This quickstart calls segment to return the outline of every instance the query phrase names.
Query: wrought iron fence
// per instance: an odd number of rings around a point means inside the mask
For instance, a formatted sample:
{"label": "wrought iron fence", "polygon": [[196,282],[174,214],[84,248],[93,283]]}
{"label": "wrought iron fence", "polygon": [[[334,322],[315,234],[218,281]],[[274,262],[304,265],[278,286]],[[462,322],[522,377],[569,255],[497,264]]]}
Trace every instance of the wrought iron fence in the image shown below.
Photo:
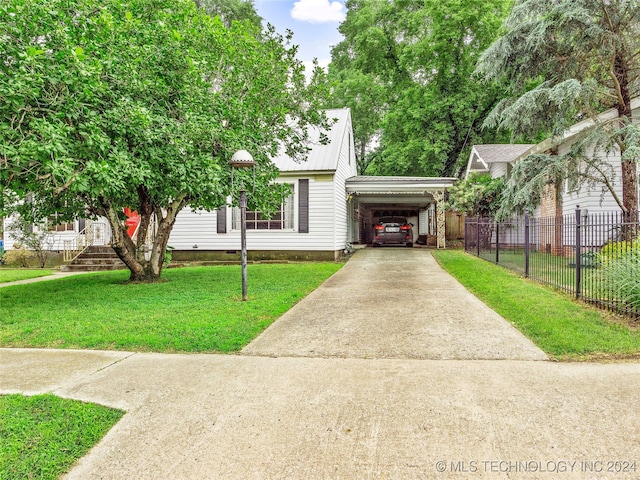
{"label": "wrought iron fence", "polygon": [[623,314],[640,321],[640,224],[637,216],[625,215],[621,212],[591,213],[578,207],[573,215],[537,218],[526,215],[521,217],[498,222],[491,218],[477,217],[467,217],[465,221],[465,251],[484,259],[522,273],[526,277],[562,289],[589,303]]}

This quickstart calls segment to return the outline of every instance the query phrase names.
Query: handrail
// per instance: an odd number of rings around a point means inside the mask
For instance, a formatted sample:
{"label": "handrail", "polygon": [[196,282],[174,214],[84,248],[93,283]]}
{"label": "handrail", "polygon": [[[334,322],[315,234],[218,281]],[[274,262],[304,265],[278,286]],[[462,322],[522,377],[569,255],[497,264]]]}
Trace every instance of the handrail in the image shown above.
{"label": "handrail", "polygon": [[108,227],[106,223],[100,222],[87,221],[85,228],[74,238],[63,241],[64,248],[63,253],[63,262],[71,262],[93,245],[105,245],[106,234]]}

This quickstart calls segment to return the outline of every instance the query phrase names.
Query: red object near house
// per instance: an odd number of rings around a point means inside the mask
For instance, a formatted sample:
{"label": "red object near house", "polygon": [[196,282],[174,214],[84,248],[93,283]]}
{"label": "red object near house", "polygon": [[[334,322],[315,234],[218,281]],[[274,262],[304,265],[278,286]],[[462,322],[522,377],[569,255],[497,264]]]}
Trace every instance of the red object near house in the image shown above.
{"label": "red object near house", "polygon": [[140,223],[140,218],[139,214],[135,211],[133,211],[127,207],[125,207],[124,212],[127,217],[125,224],[127,227],[127,232],[129,236],[133,239],[137,232],[138,227]]}

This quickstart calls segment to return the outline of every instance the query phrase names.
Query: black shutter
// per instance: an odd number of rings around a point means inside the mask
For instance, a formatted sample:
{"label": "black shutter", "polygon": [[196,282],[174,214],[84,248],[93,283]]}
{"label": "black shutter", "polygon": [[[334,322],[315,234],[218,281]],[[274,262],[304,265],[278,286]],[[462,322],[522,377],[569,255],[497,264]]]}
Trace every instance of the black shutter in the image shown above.
{"label": "black shutter", "polygon": [[226,218],[227,209],[226,206],[222,207],[216,211],[217,213],[217,233],[219,234],[223,233],[227,233],[227,228],[226,230],[227,225]]}
{"label": "black shutter", "polygon": [[309,179],[299,179],[299,194],[298,205],[299,209],[298,226],[299,233],[309,233]]}
{"label": "black shutter", "polygon": [[86,224],[86,220],[82,218],[78,220],[78,232],[83,232],[81,231],[85,230]]}

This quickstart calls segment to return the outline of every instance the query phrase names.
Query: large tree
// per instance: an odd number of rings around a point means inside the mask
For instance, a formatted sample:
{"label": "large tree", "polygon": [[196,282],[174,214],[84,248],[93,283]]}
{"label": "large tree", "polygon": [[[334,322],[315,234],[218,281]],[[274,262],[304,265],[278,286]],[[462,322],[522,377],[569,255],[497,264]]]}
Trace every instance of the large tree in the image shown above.
{"label": "large tree", "polygon": [[[477,70],[489,79],[508,82],[511,86],[510,95],[497,106],[485,122],[486,126],[503,128],[518,134],[534,133],[541,130],[553,131],[559,138],[567,127],[579,120],[586,120],[586,127],[568,153],[558,156],[552,150],[532,156],[516,165],[513,171],[513,181],[506,195],[505,212],[533,208],[539,201],[541,192],[549,183],[558,186],[569,176],[578,185],[599,183],[611,191],[623,211],[632,216],[637,214],[638,198],[637,162],[640,158],[640,126],[632,114],[631,101],[640,94],[640,2],[635,0],[518,0],[505,22],[503,35],[482,55]],[[621,178],[617,178],[605,156],[616,152],[621,154]],[[622,199],[616,198],[614,185],[617,180],[622,183]],[[614,109],[616,115],[599,115],[607,109]]]}
{"label": "large tree", "polygon": [[360,146],[359,157],[364,157],[369,172],[384,175],[456,175],[473,142],[496,142],[495,132],[481,130],[482,120],[500,98],[500,86],[483,84],[472,77],[478,56],[494,39],[510,2],[506,0],[470,0],[432,1],[400,0],[394,3],[383,0],[349,0],[347,16],[340,29],[346,38],[333,49],[330,73],[338,82],[334,93],[339,103],[351,107],[354,113],[354,127],[356,142]]}
{"label": "large tree", "polygon": [[202,8],[208,13],[213,16],[219,16],[225,26],[230,27],[233,21],[249,21],[260,28],[263,19],[257,13],[253,0],[194,0],[196,6]]}
{"label": "large tree", "polygon": [[[59,220],[81,216],[106,217],[112,229],[112,246],[130,270],[132,280],[156,280],[161,274],[167,242],[178,213],[185,207],[210,210],[223,206],[230,191],[229,159],[237,149],[249,150],[257,161],[254,206],[261,208],[278,201],[285,192],[266,187],[279,173],[269,159],[281,148],[295,158],[303,159],[307,153],[306,132],[310,127],[329,123],[317,106],[326,102],[327,85],[319,68],[311,82],[306,85],[303,64],[295,59],[296,47],[287,47],[289,41],[270,30],[263,32],[249,22],[235,22],[229,29],[188,0],[9,0],[0,4],[0,129],[0,181],[2,185],[0,216],[18,212],[23,219],[38,222],[55,212]],[[127,207],[138,212],[141,220],[136,240],[128,236],[123,210]]]}

